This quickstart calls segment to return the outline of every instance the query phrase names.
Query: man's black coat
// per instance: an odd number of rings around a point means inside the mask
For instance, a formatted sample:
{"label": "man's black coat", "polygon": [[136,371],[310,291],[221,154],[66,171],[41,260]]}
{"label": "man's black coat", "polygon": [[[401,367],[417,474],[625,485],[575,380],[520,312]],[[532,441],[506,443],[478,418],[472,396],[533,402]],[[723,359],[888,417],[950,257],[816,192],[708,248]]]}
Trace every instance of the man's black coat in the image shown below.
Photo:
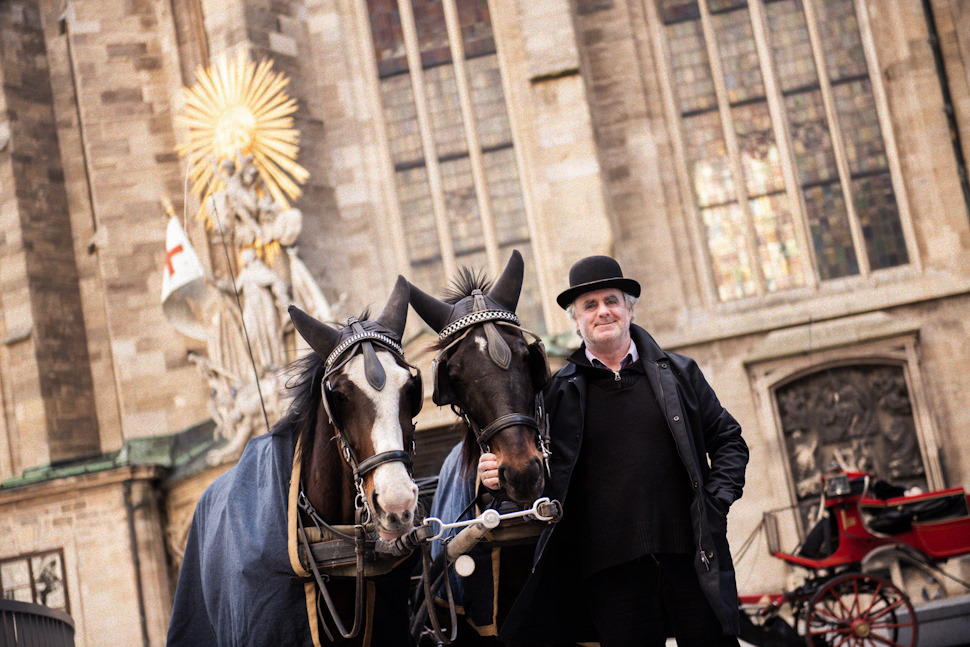
{"label": "man's black coat", "polygon": [[[699,583],[727,634],[739,634],[738,603],[734,569],[726,537],[726,515],[731,504],[741,496],[748,453],[739,424],[721,405],[696,363],[686,356],[663,351],[645,330],[633,324],[630,331],[651,387],[663,411],[678,452],[690,477],[692,490],[691,521],[695,539],[694,560]],[[569,499],[584,494],[567,490],[582,444],[587,386],[583,373],[572,361],[585,353],[582,347],[554,377],[544,396],[551,423],[552,452],[551,475],[546,493],[564,503],[564,521],[545,530],[537,543],[534,571],[504,622],[499,638],[507,642],[536,641],[594,641],[596,637],[586,612],[576,562],[567,541],[574,533],[569,530]]]}

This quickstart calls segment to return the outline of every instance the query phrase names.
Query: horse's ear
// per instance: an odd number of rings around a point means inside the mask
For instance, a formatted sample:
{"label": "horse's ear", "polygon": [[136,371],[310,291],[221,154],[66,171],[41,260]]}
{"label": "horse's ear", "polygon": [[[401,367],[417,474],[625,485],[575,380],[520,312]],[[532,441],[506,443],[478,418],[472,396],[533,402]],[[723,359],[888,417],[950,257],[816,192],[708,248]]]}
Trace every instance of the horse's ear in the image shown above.
{"label": "horse's ear", "polygon": [[514,250],[502,274],[496,281],[488,294],[490,298],[507,308],[511,313],[515,311],[522,287],[524,272],[524,262],[521,254],[518,250]]}
{"label": "horse's ear", "polygon": [[407,315],[409,299],[409,284],[403,276],[399,275],[386,305],[381,314],[376,321],[389,330],[395,332],[398,336],[403,338]]}
{"label": "horse's ear", "polygon": [[435,332],[439,332],[450,323],[453,315],[454,306],[427,294],[409,282],[409,299],[411,305],[417,313]]}
{"label": "horse's ear", "polygon": [[293,305],[289,305],[288,313],[296,329],[313,350],[322,358],[326,359],[335,347],[340,335],[339,331],[317,320]]}

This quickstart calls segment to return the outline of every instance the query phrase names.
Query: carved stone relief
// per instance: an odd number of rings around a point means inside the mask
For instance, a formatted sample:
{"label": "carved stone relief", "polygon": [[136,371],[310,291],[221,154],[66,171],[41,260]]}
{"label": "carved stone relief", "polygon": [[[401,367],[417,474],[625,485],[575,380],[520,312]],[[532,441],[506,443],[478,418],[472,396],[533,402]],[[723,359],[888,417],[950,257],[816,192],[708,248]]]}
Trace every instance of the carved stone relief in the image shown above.
{"label": "carved stone relief", "polygon": [[910,398],[902,366],[897,364],[858,364],[829,368],[804,376],[777,389],[775,395],[799,507],[806,512],[816,504],[820,493],[822,472],[834,467],[870,472],[877,477],[901,486],[927,489],[926,474],[919,446]]}

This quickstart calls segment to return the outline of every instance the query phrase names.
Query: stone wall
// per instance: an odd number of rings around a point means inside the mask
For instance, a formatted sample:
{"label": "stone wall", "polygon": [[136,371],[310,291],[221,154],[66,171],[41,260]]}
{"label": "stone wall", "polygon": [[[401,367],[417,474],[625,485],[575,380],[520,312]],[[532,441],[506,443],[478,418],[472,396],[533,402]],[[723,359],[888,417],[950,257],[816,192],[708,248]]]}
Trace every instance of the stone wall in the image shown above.
{"label": "stone wall", "polygon": [[68,210],[63,169],[52,101],[51,76],[39,9],[35,3],[7,4],[0,7],[0,29],[5,35],[0,53],[3,81],[3,118],[8,138],[2,153],[6,176],[2,184],[5,239],[1,253],[5,259],[3,319],[6,340],[3,371],[7,377],[6,406],[13,408],[7,425],[8,446],[18,448],[4,475],[16,474],[21,468],[82,455],[96,454],[100,449],[91,373]]}
{"label": "stone wall", "polygon": [[565,285],[568,268],[576,257],[590,253],[607,253],[615,242],[616,232],[610,226],[601,165],[595,146],[587,85],[583,82],[577,32],[568,17],[569,9],[566,2],[557,0],[549,3],[492,3],[490,7],[503,74],[512,127],[530,221],[530,231],[536,254],[536,266],[525,269],[538,275],[546,328],[551,333],[569,332],[568,322],[554,300]]}
{"label": "stone wall", "polygon": [[615,242],[612,252],[621,262],[626,272],[664,295],[662,300],[645,299],[639,308],[641,315],[652,327],[664,329],[681,325],[682,309],[697,307],[703,298],[698,286],[688,229],[681,215],[684,211],[678,177],[673,162],[674,156],[663,108],[663,96],[652,44],[650,22],[643,3],[624,0],[574,0],[572,6],[582,60],[583,78],[588,89],[598,156],[603,169],[602,179],[610,210],[610,221]]}
{"label": "stone wall", "polygon": [[[0,556],[6,558],[42,551],[62,549],[64,557],[64,580],[67,585],[70,614],[76,624],[76,647],[110,646],[125,647],[138,644],[164,645],[174,590],[170,589],[157,499],[154,494],[156,473],[150,468],[122,468],[99,473],[66,478],[51,482],[0,492]],[[140,567],[140,584],[134,570],[136,552]]]}
{"label": "stone wall", "polygon": [[[912,223],[916,257],[910,268],[888,279],[825,285],[813,294],[769,294],[765,300],[743,304],[719,303],[710,297],[709,278],[698,271],[700,257],[707,252],[694,238],[687,223],[694,217],[688,201],[692,190],[673,169],[670,124],[664,116],[661,63],[650,31],[657,28],[648,4],[618,0],[588,2],[577,0],[573,5],[584,80],[589,92],[593,126],[609,208],[609,218],[616,244],[612,248],[627,272],[641,280],[649,297],[640,306],[642,321],[677,345],[718,338],[885,307],[915,299],[931,299],[965,291],[970,285],[968,210],[960,182],[922,6],[918,0],[890,4],[867,3],[872,45],[886,94],[896,147],[895,151],[904,185],[900,197],[905,219]],[[953,27],[954,4],[934,3],[942,24],[950,90],[961,106],[967,102],[967,67],[957,52],[960,42]],[[965,110],[956,117],[959,124],[968,122]]]}
{"label": "stone wall", "polygon": [[[367,304],[383,304],[397,273],[408,274],[378,86],[365,2],[354,0],[171,0],[31,0],[0,4],[0,76],[0,145],[0,241],[0,395],[0,480],[53,461],[121,447],[126,439],[177,432],[207,417],[208,388],[185,354],[201,345],[179,336],[163,317],[159,306],[166,218],[158,201],[169,197],[181,212],[185,165],[174,153],[182,86],[193,84],[195,67],[241,48],[274,58],[274,68],[290,76],[289,93],[299,101],[300,161],[312,174],[298,205],[305,218],[300,252],[340,316],[355,314]],[[736,547],[758,523],[765,508],[790,503],[788,478],[779,461],[778,424],[771,413],[768,364],[811,366],[898,334],[914,340],[920,380],[921,433],[944,451],[936,459],[947,485],[970,484],[967,324],[970,319],[970,221],[952,137],[967,158],[970,151],[970,9],[955,0],[931,0],[955,114],[951,131],[922,1],[864,2],[894,138],[916,262],[862,281],[853,279],[738,304],[716,302],[701,269],[703,252],[689,225],[691,192],[676,166],[652,0],[500,0],[489,5],[534,255],[545,326],[552,334],[572,330],[554,301],[574,260],[589,253],[613,253],[645,289],[636,317],[665,347],[695,356],[725,404],[742,422],[752,453],[747,494],[732,512],[731,538]],[[131,481],[130,502],[148,501],[154,475],[135,471],[75,477],[0,493],[0,558],[63,545],[80,645],[136,644],[142,640],[123,483]],[[135,523],[140,548],[146,625],[152,644],[163,644],[171,593],[164,556],[175,556],[199,493],[223,466],[164,487],[167,540],[153,503],[137,509]],[[190,197],[186,227],[204,262],[221,267],[221,255],[191,214],[197,206]],[[438,434],[451,420],[450,411],[428,407],[417,424]],[[417,363],[430,363],[416,316],[407,334]],[[755,564],[766,573],[757,583],[782,585],[784,569],[762,555]]]}
{"label": "stone wall", "polygon": [[[181,105],[182,80],[172,14],[167,3],[43,1],[43,27],[51,50],[55,52],[52,82],[58,129],[64,142],[65,173],[76,257],[81,267],[82,312],[88,332],[103,450],[118,449],[126,438],[176,432],[206,417],[206,392],[202,378],[186,358],[186,351],[198,345],[179,335],[163,318],[159,305],[164,258],[166,216],[160,202],[167,197],[180,209],[183,195],[183,169],[175,153],[174,115]],[[199,224],[189,221],[187,229],[197,237]]]}

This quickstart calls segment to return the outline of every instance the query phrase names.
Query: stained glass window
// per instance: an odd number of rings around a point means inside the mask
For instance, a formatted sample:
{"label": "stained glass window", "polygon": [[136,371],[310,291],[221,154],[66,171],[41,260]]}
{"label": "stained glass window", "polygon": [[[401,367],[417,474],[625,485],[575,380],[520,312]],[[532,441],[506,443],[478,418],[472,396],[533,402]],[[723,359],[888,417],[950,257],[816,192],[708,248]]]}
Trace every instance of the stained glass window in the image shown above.
{"label": "stained glass window", "polygon": [[[452,55],[443,0],[411,0],[412,15],[403,17],[413,22],[417,38],[421,67],[420,91],[415,90],[398,0],[367,0],[382,106],[409,262],[417,284],[430,290],[442,288],[451,277],[445,276],[442,236],[450,244],[455,264],[477,270],[487,267],[489,239],[502,264],[516,248],[529,260],[531,241],[487,0],[451,0],[458,17],[464,54],[465,81],[460,80]],[[534,328],[543,328],[542,310],[534,272],[527,272],[518,314]],[[472,142],[467,135],[461,96],[467,96],[484,179],[484,190],[476,183],[472,161]],[[422,141],[418,100],[428,114],[429,141]],[[433,149],[438,162],[430,166],[425,157],[427,148]],[[435,196],[444,204],[442,213],[435,213]],[[490,210],[487,218],[482,212],[482,203]]]}
{"label": "stained glass window", "polygon": [[853,180],[853,195],[855,199],[856,210],[859,214],[863,235],[866,241],[869,261],[873,268],[883,268],[908,263],[908,256],[894,195],[891,178],[888,172],[885,172]]}
{"label": "stained glass window", "polygon": [[[661,21],[670,85],[681,127],[683,159],[702,225],[713,282],[718,299],[728,300],[785,290],[808,284],[906,264],[909,258],[873,86],[854,0],[656,0],[657,14]],[[764,77],[765,70],[771,70],[770,84]]]}
{"label": "stained glass window", "polygon": [[688,20],[668,25],[668,44],[671,50],[672,75],[677,81],[673,86],[683,113],[717,109],[717,102],[710,65],[699,20]]}
{"label": "stained glass window", "polygon": [[686,155],[698,202],[702,206],[726,203],[736,199],[734,179],[727,153],[727,149],[721,128],[720,118],[717,112],[706,112],[684,118]]}
{"label": "stained glass window", "polygon": [[760,266],[769,292],[795,287],[803,284],[805,273],[804,260],[795,241],[794,223],[785,193],[775,193],[750,200],[749,204],[754,220]]}
{"label": "stained glass window", "polygon": [[739,9],[714,15],[712,21],[716,38],[716,45],[723,73],[723,78],[728,101],[732,104],[765,96],[758,56],[753,37],[749,11],[743,6]]}
{"label": "stained glass window", "polygon": [[778,148],[772,128],[767,104],[764,100],[732,108],[730,112],[739,149],[740,160],[745,181],[745,188],[749,195],[761,195],[784,190],[784,182]]}
{"label": "stained glass window", "polygon": [[837,182],[817,184],[804,189],[805,206],[814,248],[818,253],[817,264],[821,278],[825,280],[859,273],[859,268],[846,214],[844,196]]}
{"label": "stained glass window", "polygon": [[705,209],[701,212],[706,231],[713,268],[719,296],[723,300],[729,300],[751,295],[755,293],[751,259],[745,244],[746,231],[743,212],[737,202]]}

